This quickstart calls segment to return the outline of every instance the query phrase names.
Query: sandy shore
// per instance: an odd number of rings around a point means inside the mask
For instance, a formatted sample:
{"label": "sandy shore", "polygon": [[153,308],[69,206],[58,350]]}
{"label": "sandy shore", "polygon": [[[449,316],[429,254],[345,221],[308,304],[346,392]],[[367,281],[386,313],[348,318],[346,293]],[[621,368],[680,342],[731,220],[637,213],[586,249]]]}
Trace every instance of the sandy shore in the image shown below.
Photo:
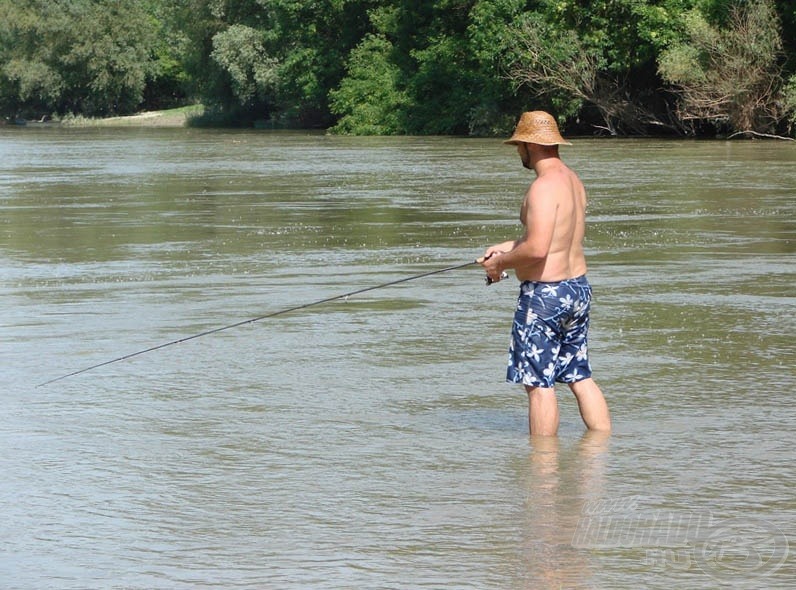
{"label": "sandy shore", "polygon": [[66,118],[61,121],[63,126],[86,127],[98,126],[105,127],[184,127],[190,118],[200,116],[204,111],[204,107],[199,104],[186,107],[159,111],[146,111],[134,115],[102,118],[86,118],[82,117]]}

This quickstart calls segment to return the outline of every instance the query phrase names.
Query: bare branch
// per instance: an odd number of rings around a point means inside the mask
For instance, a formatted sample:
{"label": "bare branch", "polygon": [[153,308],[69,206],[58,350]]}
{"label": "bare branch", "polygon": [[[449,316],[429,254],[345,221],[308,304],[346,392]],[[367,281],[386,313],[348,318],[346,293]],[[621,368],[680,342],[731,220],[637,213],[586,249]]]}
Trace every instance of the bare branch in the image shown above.
{"label": "bare branch", "polygon": [[762,133],[750,130],[745,130],[736,132],[728,136],[728,140],[741,135],[751,135],[757,137],[761,137],[789,141],[796,141],[796,138],[789,137],[772,134]]}

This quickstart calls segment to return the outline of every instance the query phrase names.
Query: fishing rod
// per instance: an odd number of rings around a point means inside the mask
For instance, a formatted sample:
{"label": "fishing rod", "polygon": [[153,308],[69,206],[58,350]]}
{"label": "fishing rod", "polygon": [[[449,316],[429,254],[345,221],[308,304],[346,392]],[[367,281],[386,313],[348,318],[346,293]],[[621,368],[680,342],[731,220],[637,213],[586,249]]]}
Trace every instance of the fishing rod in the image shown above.
{"label": "fishing rod", "polygon": [[[154,346],[71,372],[36,385],[37,388],[105,366],[151,352],[209,335],[281,315],[341,299],[346,299],[353,296],[367,292],[434,275],[445,273],[481,263],[484,259],[480,258],[477,260],[427,272],[377,285],[360,289],[308,303],[287,308],[281,310],[206,331]],[[486,284],[489,285],[493,282],[490,278],[486,276]]]}

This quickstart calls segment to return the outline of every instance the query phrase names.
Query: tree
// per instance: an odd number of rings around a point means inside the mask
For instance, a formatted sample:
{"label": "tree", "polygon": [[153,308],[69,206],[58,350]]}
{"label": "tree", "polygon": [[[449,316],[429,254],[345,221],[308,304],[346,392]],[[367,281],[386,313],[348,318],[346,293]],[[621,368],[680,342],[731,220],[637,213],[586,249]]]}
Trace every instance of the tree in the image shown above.
{"label": "tree", "polygon": [[675,86],[679,99],[680,116],[683,120],[708,122],[726,130],[756,133],[772,133],[783,116],[783,85],[781,58],[782,46],[780,22],[771,0],[752,0],[747,2],[732,4],[725,27],[712,24],[700,11],[693,10],[686,16],[687,41],[674,45],[662,53],[659,62],[660,72],[667,81]]}
{"label": "tree", "polygon": [[262,34],[247,25],[236,24],[213,36],[213,50],[211,56],[230,77],[233,92],[243,106],[258,101],[265,101],[272,95],[278,81],[277,66],[279,61],[269,56],[264,46]]}
{"label": "tree", "polygon": [[[492,26],[506,14],[511,14],[523,0],[485,0],[475,1],[447,0],[431,3],[414,0],[396,0],[383,3],[368,12],[373,31],[372,36],[350,55],[346,77],[333,93],[332,112],[340,117],[341,124],[334,128],[339,132],[368,129],[372,132],[384,128],[397,128],[403,133],[428,134],[483,134],[504,133],[515,117],[511,86],[497,74],[495,46],[503,28]],[[369,63],[361,58],[362,51],[374,55],[374,61]],[[512,102],[511,115],[505,115],[506,104]],[[389,86],[381,86],[388,79]]]}
{"label": "tree", "polygon": [[656,90],[660,81],[657,77],[655,58],[659,49],[678,37],[679,20],[675,17],[684,9],[691,6],[695,0],[613,0],[609,2],[586,3],[573,0],[542,0],[535,9],[518,15],[508,26],[503,62],[506,74],[518,88],[526,88],[535,95],[546,99],[561,118],[573,117],[593,108],[598,114],[596,125],[613,134],[645,134],[650,127],[676,127],[676,123],[658,114],[666,112],[666,105]]}
{"label": "tree", "polygon": [[93,115],[130,112],[141,103],[145,84],[152,65],[150,58],[155,41],[156,28],[141,4],[113,0],[74,0],[67,2],[0,0],[0,64],[0,104],[5,111],[37,115],[72,112]]}
{"label": "tree", "polygon": [[665,130],[681,133],[742,128],[757,132],[783,129],[786,119],[796,126],[796,2],[785,0],[443,0],[141,0],[0,0],[0,115],[29,117],[72,112],[84,115],[124,114],[140,108],[173,107],[191,98],[202,99],[216,123],[246,125],[261,119],[280,126],[330,128],[342,133],[495,135],[509,132],[519,112],[532,107],[548,109],[579,132],[595,129],[613,134],[644,134]]}
{"label": "tree", "polygon": [[360,135],[391,135],[407,133],[407,125],[403,118],[408,98],[402,87],[400,69],[389,59],[394,47],[387,39],[378,35],[369,35],[351,52],[347,66],[347,74],[337,89],[333,89],[330,94],[332,112],[340,117],[332,130],[337,133]]}
{"label": "tree", "polygon": [[179,106],[195,100],[191,77],[186,69],[191,49],[190,41],[179,18],[181,6],[184,4],[183,0],[141,0],[151,21],[156,29],[155,40],[149,59],[150,63],[144,93],[144,100],[141,106],[149,110],[154,110]]}
{"label": "tree", "polygon": [[562,31],[548,26],[540,15],[529,15],[514,26],[507,48],[507,76],[519,88],[526,86],[535,96],[547,98],[560,119],[573,116],[579,112],[588,101],[594,104],[601,112],[603,121],[611,133],[615,133],[615,120],[624,101],[615,99],[618,92],[616,85],[600,77],[602,60],[597,51],[588,49],[573,31]]}

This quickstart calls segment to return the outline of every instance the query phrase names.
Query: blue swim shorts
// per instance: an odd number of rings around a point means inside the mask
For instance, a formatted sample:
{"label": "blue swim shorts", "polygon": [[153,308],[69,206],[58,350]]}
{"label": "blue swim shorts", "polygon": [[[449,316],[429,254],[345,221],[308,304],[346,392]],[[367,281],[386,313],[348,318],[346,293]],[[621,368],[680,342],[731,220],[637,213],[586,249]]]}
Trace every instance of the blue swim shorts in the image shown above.
{"label": "blue swim shorts", "polygon": [[588,358],[587,339],[591,298],[591,287],[585,276],[557,282],[524,281],[521,285],[513,324],[507,375],[507,382],[521,383],[527,386],[553,388],[555,382],[574,383],[590,377],[592,373]]}

